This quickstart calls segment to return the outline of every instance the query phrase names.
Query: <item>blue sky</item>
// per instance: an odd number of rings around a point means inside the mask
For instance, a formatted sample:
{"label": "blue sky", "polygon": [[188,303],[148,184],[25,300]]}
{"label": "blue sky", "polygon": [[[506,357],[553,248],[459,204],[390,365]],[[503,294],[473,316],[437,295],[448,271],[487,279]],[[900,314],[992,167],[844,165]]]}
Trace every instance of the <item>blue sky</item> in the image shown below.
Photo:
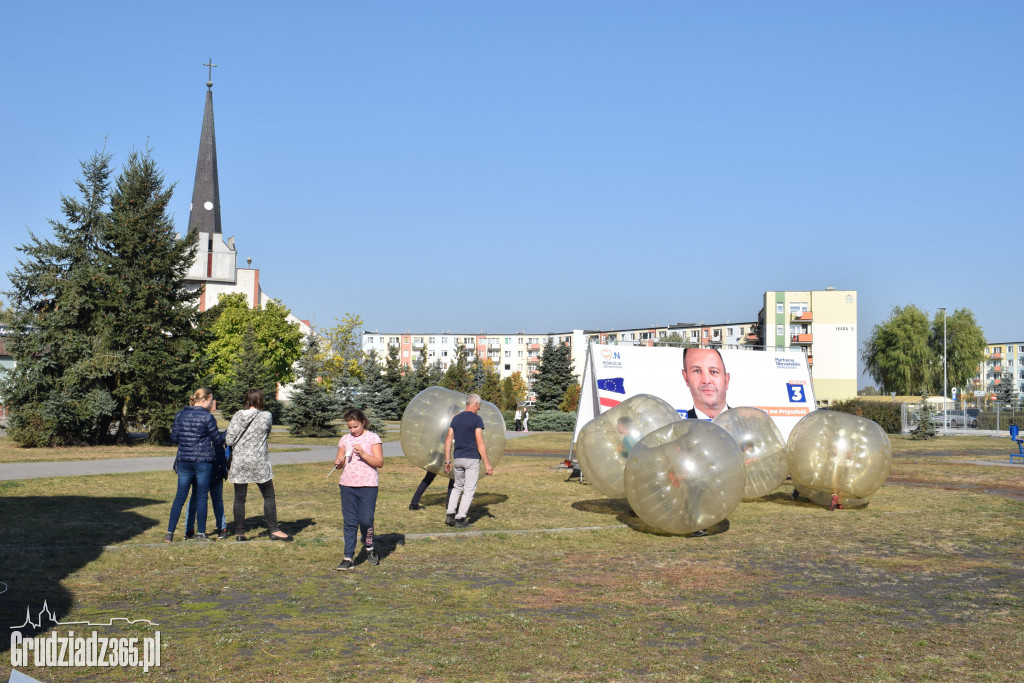
{"label": "blue sky", "polygon": [[0,36],[6,162],[0,166],[1,272],[12,270],[28,229],[47,235],[47,218],[59,218],[59,194],[73,193],[80,161],[105,144],[117,161],[148,143],[169,181],[179,182],[171,211],[184,232],[193,181],[207,74],[203,62],[212,57],[223,227],[260,272],[264,288],[301,316],[327,327],[346,313],[359,314],[368,329],[511,332],[753,320],[765,290],[858,289],[860,342],[897,305],[973,309],[990,340],[1021,340],[1017,248],[1024,207],[1023,3],[1016,2],[588,2],[176,3],[19,3],[7,9]]}

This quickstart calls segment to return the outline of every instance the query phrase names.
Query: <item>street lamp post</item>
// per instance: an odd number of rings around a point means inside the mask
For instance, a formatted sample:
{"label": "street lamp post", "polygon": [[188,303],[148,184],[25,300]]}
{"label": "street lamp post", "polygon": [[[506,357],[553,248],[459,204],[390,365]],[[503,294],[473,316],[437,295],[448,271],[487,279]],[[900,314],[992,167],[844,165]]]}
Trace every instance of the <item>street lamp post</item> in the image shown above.
{"label": "street lamp post", "polygon": [[946,403],[948,394],[947,381],[948,376],[947,369],[948,362],[947,341],[947,331],[946,308],[942,307],[943,317],[943,419],[944,431],[948,433],[948,411],[946,407]]}

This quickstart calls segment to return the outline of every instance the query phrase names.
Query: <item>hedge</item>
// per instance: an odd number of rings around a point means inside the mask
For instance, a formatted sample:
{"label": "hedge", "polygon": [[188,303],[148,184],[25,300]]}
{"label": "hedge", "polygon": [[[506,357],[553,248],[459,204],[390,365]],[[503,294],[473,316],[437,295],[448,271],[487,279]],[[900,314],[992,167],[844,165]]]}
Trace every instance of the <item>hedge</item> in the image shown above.
{"label": "hedge", "polygon": [[892,402],[874,401],[867,401],[859,399],[850,399],[850,400],[838,402],[828,407],[828,409],[852,414],[869,419],[877,423],[887,434],[899,434],[901,430],[901,404]]}

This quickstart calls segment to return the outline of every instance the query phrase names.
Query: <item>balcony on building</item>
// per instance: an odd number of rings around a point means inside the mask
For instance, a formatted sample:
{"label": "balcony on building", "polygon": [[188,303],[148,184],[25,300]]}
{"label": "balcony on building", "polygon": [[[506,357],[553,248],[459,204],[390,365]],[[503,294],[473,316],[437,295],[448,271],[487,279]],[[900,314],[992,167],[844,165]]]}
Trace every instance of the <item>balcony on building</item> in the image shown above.
{"label": "balcony on building", "polygon": [[802,333],[800,334],[792,334],[790,340],[791,344],[811,344],[813,336],[811,333]]}
{"label": "balcony on building", "polygon": [[500,342],[495,340],[488,343],[488,349],[491,350],[500,350],[501,347]]}
{"label": "balcony on building", "polygon": [[790,318],[791,322],[812,322],[813,318],[811,311],[805,311],[801,312],[794,312],[790,314]]}
{"label": "balcony on building", "polygon": [[530,344],[526,347],[530,350],[538,350],[540,349],[540,345],[538,344]]}
{"label": "balcony on building", "polygon": [[414,342],[411,346],[415,349],[423,349],[424,347],[424,343],[422,342]]}
{"label": "balcony on building", "polygon": [[993,352],[989,357],[990,360],[1001,360],[1003,357],[1003,353],[999,352]]}
{"label": "balcony on building", "polygon": [[527,359],[527,363],[530,364],[537,364],[540,362],[540,358],[536,356],[532,356]]}
{"label": "balcony on building", "polygon": [[1002,368],[1001,364],[997,364],[992,368],[992,372],[995,373],[1000,373],[1002,372]]}

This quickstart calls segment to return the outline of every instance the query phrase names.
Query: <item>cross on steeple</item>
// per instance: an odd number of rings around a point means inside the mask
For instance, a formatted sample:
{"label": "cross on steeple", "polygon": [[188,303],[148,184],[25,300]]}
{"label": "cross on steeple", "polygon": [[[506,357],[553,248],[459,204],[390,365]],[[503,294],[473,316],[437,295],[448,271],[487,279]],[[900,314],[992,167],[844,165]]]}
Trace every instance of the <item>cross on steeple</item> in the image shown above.
{"label": "cross on steeple", "polygon": [[212,56],[208,62],[203,64],[203,65],[208,67],[208,80],[206,84],[208,88],[212,88],[213,83],[212,82],[212,68],[219,66],[212,63]]}

